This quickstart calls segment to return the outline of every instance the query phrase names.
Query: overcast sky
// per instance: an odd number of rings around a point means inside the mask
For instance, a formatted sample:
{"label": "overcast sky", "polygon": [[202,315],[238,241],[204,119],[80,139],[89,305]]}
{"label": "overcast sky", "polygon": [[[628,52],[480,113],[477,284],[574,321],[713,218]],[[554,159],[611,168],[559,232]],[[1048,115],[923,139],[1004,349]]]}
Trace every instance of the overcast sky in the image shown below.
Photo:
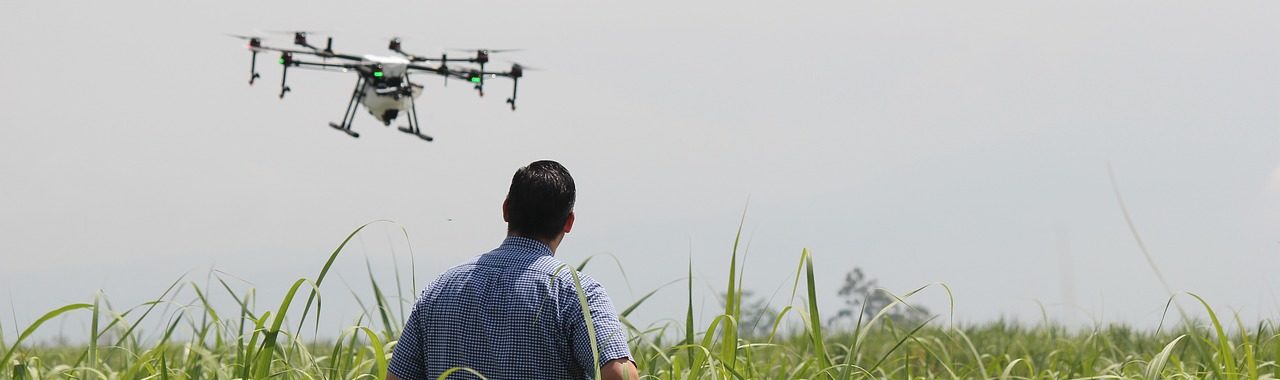
{"label": "overcast sky", "polygon": [[[292,279],[314,276],[326,256],[352,229],[373,219],[394,219],[410,231],[407,241],[386,224],[357,239],[328,288],[336,321],[356,315],[343,284],[365,284],[364,256],[384,275],[412,244],[420,285],[449,266],[498,245],[504,234],[499,207],[514,169],[537,159],[557,159],[573,172],[579,191],[577,224],[557,255],[572,263],[603,252],[618,256],[631,283],[606,259],[587,267],[623,307],[650,289],[683,276],[692,255],[702,316],[710,316],[723,283],[735,230],[745,207],[746,289],[768,294],[789,281],[803,247],[813,250],[824,313],[834,312],[842,275],[856,265],[897,293],[938,281],[954,289],[958,321],[979,322],[1005,316],[1036,322],[1042,303],[1051,318],[1077,324],[1101,321],[1155,326],[1169,297],[1133,241],[1107,177],[1109,162],[1143,240],[1174,290],[1194,292],[1247,320],[1280,315],[1280,111],[1280,3],[1171,1],[969,2],[575,1],[393,2],[87,2],[2,0],[0,9],[0,276],[0,314],[7,332],[62,304],[86,301],[100,288],[120,307],[145,301],[185,272],[201,283],[211,266],[257,285],[263,308],[272,307]],[[339,119],[355,79],[352,74],[292,70],[288,97],[277,100],[280,73],[272,55],[259,56],[260,82],[248,87],[249,52],[225,34],[300,28],[330,31],[340,52],[385,54],[386,36],[401,35],[406,50],[432,55],[448,47],[525,48],[500,57],[542,68],[522,80],[519,112],[504,107],[509,81],[490,81],[488,97],[479,98],[463,84],[422,77],[427,89],[418,102],[423,129],[438,139],[428,144],[381,125],[361,109],[353,125],[362,137],[354,140],[325,126]],[[636,313],[642,323],[683,316],[684,295],[676,285]],[[946,311],[943,292],[931,290],[918,299],[935,311]]]}

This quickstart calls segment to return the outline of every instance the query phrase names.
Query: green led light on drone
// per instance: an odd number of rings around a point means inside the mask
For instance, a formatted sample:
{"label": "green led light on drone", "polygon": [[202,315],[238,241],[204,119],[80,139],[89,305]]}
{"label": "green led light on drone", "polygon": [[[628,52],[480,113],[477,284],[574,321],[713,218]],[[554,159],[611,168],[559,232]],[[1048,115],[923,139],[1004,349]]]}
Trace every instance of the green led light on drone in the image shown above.
{"label": "green led light on drone", "polygon": [[381,71],[375,71],[373,74],[374,77],[383,77],[384,75],[385,74]]}
{"label": "green led light on drone", "polygon": [[473,83],[479,83],[481,82],[481,78],[479,77],[471,77],[470,80]]}
{"label": "green led light on drone", "polygon": [[284,64],[285,63],[285,59],[284,58],[280,58],[279,61],[280,64]]}

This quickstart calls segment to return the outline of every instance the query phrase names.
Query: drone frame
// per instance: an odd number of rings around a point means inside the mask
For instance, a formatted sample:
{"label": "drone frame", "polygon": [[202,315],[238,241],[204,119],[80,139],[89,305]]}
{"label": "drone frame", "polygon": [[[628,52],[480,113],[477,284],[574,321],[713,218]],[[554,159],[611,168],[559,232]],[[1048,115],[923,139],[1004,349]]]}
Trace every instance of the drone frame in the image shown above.
{"label": "drone frame", "polygon": [[[333,38],[329,36],[323,49],[310,44],[306,38],[307,32],[294,32],[293,43],[308,50],[271,47],[263,45],[261,37],[232,36],[250,41],[248,47],[251,52],[250,79],[248,84],[253,85],[256,79],[261,77],[256,68],[257,55],[261,52],[277,52],[281,54],[279,61],[282,71],[279,99],[292,90],[286,83],[289,67],[330,71],[339,70],[345,72],[356,71],[358,75],[356,84],[346,108],[342,121],[338,123],[330,122],[329,126],[339,130],[354,138],[358,138],[360,134],[352,130],[352,123],[365,95],[365,91],[375,73],[381,73],[381,63],[359,56],[335,53],[333,49]],[[409,80],[410,74],[416,72],[438,75],[444,78],[446,87],[449,78],[461,79],[473,83],[480,96],[484,95],[484,77],[507,77],[513,80],[512,94],[506,101],[514,112],[519,80],[523,75],[523,66],[514,63],[510,71],[502,72],[484,72],[484,65],[488,63],[491,50],[478,49],[474,58],[450,58],[444,53],[439,59],[415,56],[402,51],[399,38],[393,38],[388,48],[410,61],[401,77],[405,87],[399,96],[408,96],[410,104],[406,117],[408,125],[396,128],[403,132],[415,135],[428,142],[433,141],[433,137],[422,133],[418,119],[415,100],[412,94],[413,84]],[[480,65],[479,69],[451,70],[447,64],[451,62],[471,63]],[[345,61],[340,63],[316,62],[298,59],[295,55],[315,57],[326,61],[330,59]],[[433,62],[439,65],[434,67],[423,65],[417,62]]]}

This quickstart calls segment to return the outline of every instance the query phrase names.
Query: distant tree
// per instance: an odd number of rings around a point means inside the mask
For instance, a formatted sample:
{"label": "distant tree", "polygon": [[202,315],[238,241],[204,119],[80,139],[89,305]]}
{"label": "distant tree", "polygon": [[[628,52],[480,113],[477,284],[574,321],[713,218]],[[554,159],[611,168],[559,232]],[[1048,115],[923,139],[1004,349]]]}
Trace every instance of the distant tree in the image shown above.
{"label": "distant tree", "polygon": [[[741,337],[754,341],[768,338],[777,319],[778,311],[770,306],[767,299],[755,295],[754,291],[744,290],[739,294],[741,305],[741,318],[738,331]],[[724,306],[725,295],[721,294],[721,305]]]}
{"label": "distant tree", "polygon": [[[868,278],[860,268],[856,267],[846,275],[845,280],[837,294],[844,300],[844,307],[837,312],[828,322],[833,324],[841,320],[847,320],[851,323],[856,323],[860,316],[864,324],[895,301],[894,297],[884,290],[879,288],[877,280]],[[888,318],[896,324],[918,322],[928,318],[930,314],[928,310],[920,306],[898,305],[888,311],[883,318]]]}

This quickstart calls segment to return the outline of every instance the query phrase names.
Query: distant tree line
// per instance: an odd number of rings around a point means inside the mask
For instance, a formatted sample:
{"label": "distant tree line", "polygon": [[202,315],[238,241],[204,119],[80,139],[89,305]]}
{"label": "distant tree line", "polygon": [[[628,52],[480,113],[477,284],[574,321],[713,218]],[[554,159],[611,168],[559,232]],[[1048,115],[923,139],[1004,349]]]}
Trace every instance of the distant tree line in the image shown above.
{"label": "distant tree line", "polygon": [[[846,274],[844,281],[837,293],[843,304],[836,314],[828,319],[828,325],[835,326],[841,324],[856,325],[860,319],[863,324],[868,323],[873,317],[893,304],[895,299],[890,293],[880,287],[876,279],[869,278],[861,268],[856,267]],[[756,295],[753,291],[744,290],[740,296],[742,301],[739,334],[745,338],[753,339],[766,338],[772,333],[780,310],[770,306],[770,300]],[[895,324],[908,324],[919,323],[932,316],[926,307],[915,305],[899,304],[886,311],[882,318],[887,318]],[[723,305],[724,294],[720,294]]]}

